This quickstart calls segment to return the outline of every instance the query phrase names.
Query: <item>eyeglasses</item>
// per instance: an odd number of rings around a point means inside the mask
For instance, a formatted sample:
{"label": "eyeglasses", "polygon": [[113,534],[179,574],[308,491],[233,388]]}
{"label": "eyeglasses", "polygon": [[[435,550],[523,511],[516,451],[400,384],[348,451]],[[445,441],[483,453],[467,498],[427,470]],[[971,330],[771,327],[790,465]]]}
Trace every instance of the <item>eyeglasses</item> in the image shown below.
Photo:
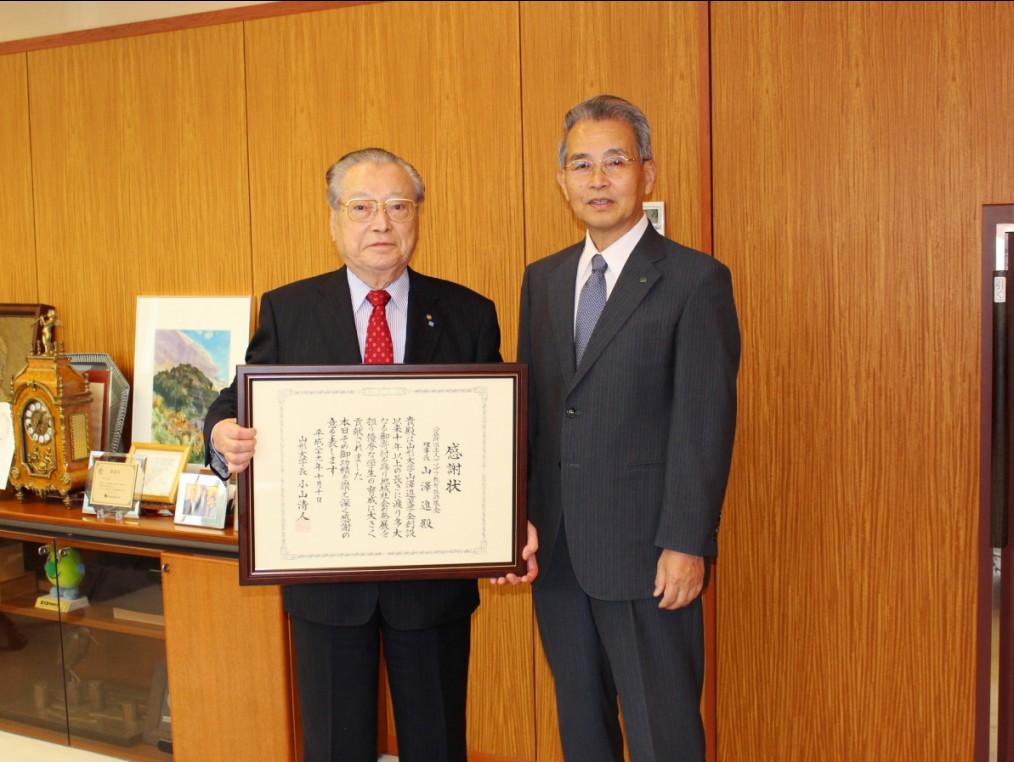
{"label": "eyeglasses", "polygon": [[373,199],[357,198],[344,202],[339,202],[339,206],[344,206],[349,219],[354,222],[367,222],[373,220],[382,205],[386,216],[391,222],[408,222],[415,216],[417,203],[409,199],[396,198],[381,202]]}
{"label": "eyeglasses", "polygon": [[638,161],[622,155],[613,155],[605,158],[600,161],[593,161],[586,159],[576,159],[565,165],[564,169],[579,178],[588,178],[592,176],[596,166],[601,166],[602,172],[609,177],[616,177],[624,174],[630,166]]}

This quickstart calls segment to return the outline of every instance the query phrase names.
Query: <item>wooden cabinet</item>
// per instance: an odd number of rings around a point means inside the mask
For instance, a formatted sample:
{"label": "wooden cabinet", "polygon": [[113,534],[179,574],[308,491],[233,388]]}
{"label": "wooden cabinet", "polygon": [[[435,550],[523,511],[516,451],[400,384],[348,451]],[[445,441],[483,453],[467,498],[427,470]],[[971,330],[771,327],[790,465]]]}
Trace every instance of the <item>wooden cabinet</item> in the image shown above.
{"label": "wooden cabinet", "polygon": [[[277,587],[239,587],[235,535],[230,531],[176,528],[171,518],[146,518],[132,522],[103,521],[49,501],[21,502],[0,495],[0,671],[5,689],[0,693],[0,729],[132,760],[211,759],[281,760],[294,758],[294,734],[287,626]],[[77,593],[88,598],[86,606],[63,612],[55,601],[40,609],[36,601],[51,589],[45,566],[48,557],[58,558],[62,552],[85,571]],[[164,722],[161,704],[168,687],[171,722]],[[72,572],[57,580],[64,586]]]}

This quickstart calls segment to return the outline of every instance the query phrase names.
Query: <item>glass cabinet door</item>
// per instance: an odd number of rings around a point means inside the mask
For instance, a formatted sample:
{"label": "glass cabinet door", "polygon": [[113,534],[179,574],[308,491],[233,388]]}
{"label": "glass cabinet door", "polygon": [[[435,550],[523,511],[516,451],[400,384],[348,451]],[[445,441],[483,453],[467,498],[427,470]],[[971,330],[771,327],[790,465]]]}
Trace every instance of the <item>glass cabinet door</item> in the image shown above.
{"label": "glass cabinet door", "polygon": [[0,651],[0,671],[4,676],[5,689],[0,695],[0,719],[38,728],[32,735],[63,734],[64,743],[127,759],[171,759],[171,755],[158,750],[160,708],[166,693],[165,652],[160,560],[158,556],[108,550],[105,546],[88,543],[14,541],[20,548],[32,589],[13,599],[0,598],[0,613],[13,625],[16,649]]}

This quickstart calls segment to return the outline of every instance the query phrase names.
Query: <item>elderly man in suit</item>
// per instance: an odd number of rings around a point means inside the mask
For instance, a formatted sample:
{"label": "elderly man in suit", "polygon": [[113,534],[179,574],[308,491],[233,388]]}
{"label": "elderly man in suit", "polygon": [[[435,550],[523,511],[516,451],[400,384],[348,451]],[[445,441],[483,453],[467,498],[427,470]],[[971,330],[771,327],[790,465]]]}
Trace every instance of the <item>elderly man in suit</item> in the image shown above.
{"label": "elderly man in suit", "polygon": [[598,96],[573,107],[565,119],[556,178],[576,217],[587,229],[585,240],[527,267],[521,293],[518,361],[529,365],[530,519],[537,530],[539,575],[533,593],[540,634],[556,684],[562,746],[568,762],[623,760],[623,739],[616,706],[619,698],[632,762],[704,760],[704,735],[699,706],[703,687],[704,643],[700,595],[706,580],[706,557],[713,556],[734,441],[740,338],[729,270],[713,258],[660,236],[649,224],[641,205],[656,179],[648,120],[633,104],[613,96]]}
{"label": "elderly man in suit", "polygon": [[[264,293],[261,301],[258,327],[246,353],[247,364],[338,364],[379,363],[448,364],[500,362],[500,330],[493,302],[458,284],[421,275],[408,267],[418,238],[418,209],[424,198],[424,184],[414,166],[382,149],[365,149],[343,156],[327,173],[331,233],[345,267]],[[475,580],[435,580],[290,585],[283,588],[284,608],[291,616],[306,760],[376,761],[379,643],[382,638],[395,717],[400,759],[406,762],[466,761],[465,715],[471,615],[480,601]],[[204,428],[209,452],[221,471],[236,472],[247,468],[254,455],[256,431],[236,425],[236,382],[211,405]]]}

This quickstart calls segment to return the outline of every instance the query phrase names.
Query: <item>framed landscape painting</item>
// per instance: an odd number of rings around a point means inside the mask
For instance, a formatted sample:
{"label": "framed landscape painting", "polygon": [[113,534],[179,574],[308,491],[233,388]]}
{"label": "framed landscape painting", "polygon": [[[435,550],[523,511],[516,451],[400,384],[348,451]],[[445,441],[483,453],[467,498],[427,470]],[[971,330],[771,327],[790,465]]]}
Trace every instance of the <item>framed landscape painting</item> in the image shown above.
{"label": "framed landscape painting", "polygon": [[190,446],[190,463],[205,463],[203,422],[208,409],[220,390],[231,383],[237,366],[242,363],[250,336],[250,296],[178,297],[138,296],[137,301],[134,382],[135,399],[132,426],[132,441]]}

